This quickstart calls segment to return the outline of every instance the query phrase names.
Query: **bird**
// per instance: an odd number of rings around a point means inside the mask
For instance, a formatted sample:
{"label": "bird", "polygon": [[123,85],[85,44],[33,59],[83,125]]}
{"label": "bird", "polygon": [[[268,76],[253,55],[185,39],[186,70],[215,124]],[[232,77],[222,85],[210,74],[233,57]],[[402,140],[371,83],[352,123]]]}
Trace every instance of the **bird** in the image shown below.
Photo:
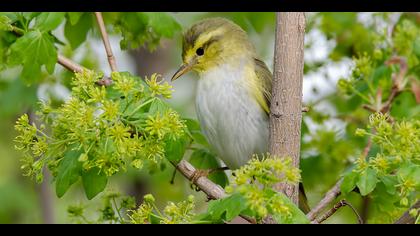
{"label": "bird", "polygon": [[272,74],[264,62],[257,57],[256,51],[247,34],[241,27],[229,20],[220,17],[205,19],[195,24],[184,33],[182,47],[182,55],[183,63],[179,69],[173,76],[171,80],[173,81],[189,71],[196,71],[199,76],[195,103],[196,107],[197,117],[205,137],[220,159],[232,170],[244,166],[254,154],[266,153],[268,149],[268,140],[269,132],[268,128],[271,93]]}
{"label": "bird", "polygon": [[244,30],[232,21],[221,17],[203,19],[195,24],[183,33],[182,46],[182,64],[172,77],[171,82],[190,71],[195,71],[198,75],[197,91],[195,102],[197,117],[204,135],[213,150],[229,169],[234,170],[246,164],[256,154],[263,154],[268,153],[269,126],[272,80],[273,76],[264,61],[259,58],[253,44]]}

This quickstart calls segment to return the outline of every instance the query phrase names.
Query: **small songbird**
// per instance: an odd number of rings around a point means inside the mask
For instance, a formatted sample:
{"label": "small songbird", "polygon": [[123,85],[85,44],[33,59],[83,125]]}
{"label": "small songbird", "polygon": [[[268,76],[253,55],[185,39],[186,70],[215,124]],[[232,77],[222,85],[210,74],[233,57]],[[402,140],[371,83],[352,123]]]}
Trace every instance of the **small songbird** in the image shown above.
{"label": "small songbird", "polygon": [[[196,99],[196,111],[203,132],[211,146],[221,160],[232,170],[239,168],[244,165],[252,158],[253,154],[267,153],[268,149],[269,127],[269,117],[272,83],[272,74],[263,61],[258,58],[254,47],[244,30],[234,23],[224,18],[209,18],[195,24],[184,33],[183,40],[182,57],[183,63],[176,73],[172,76],[172,82],[189,71],[196,71],[199,75],[198,87]],[[310,211],[302,184],[300,182],[299,206],[306,213]]]}
{"label": "small songbird", "polygon": [[183,63],[179,69],[172,77],[172,82],[190,70],[198,72],[199,77],[196,100],[196,112],[203,132],[211,146],[221,160],[231,169],[236,169],[247,163],[254,154],[259,154],[268,152],[269,122],[269,111],[271,95],[272,74],[263,61],[258,58],[254,47],[244,30],[234,23],[224,18],[210,18],[198,22],[185,32],[183,39],[182,59]]}

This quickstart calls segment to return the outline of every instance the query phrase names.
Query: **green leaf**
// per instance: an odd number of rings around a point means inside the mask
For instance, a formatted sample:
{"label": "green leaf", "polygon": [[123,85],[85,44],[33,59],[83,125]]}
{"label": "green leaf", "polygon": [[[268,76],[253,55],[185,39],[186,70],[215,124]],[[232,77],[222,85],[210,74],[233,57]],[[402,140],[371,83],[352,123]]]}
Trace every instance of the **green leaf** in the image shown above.
{"label": "green leaf", "polygon": [[37,95],[37,86],[33,85],[34,86],[26,86],[21,79],[17,78],[5,84],[5,88],[0,88],[0,118],[12,117],[29,107],[35,107],[38,100]]}
{"label": "green leaf", "polygon": [[416,114],[415,109],[417,107],[417,103],[415,97],[413,93],[409,91],[404,91],[397,97],[395,99],[391,107],[391,116],[395,117],[396,118],[406,118],[415,117],[419,115],[418,111]]}
{"label": "green leaf", "polygon": [[165,157],[171,162],[175,163],[179,163],[182,159],[184,155],[186,149],[189,143],[189,139],[188,137],[184,135],[176,140],[171,140],[173,139],[168,138],[165,143]]}
{"label": "green leaf", "polygon": [[[216,158],[216,157],[206,150],[204,149],[200,149],[193,152],[190,158],[190,162],[195,168],[200,169],[215,169],[220,167],[219,161]],[[215,172],[209,175],[209,179],[223,187],[225,187],[228,183],[228,179],[225,172],[223,171],[215,171]]]}
{"label": "green leaf", "polygon": [[420,58],[420,36],[418,36],[415,40],[414,42],[413,49],[414,54],[419,58]]}
{"label": "green leaf", "polygon": [[342,193],[345,194],[350,193],[355,187],[359,179],[359,173],[355,172],[356,171],[351,171],[351,172],[345,175],[342,183],[340,187]]}
{"label": "green leaf", "polygon": [[[28,21],[29,22],[34,18],[40,15],[42,13],[40,12],[23,12],[22,14],[24,18],[26,18]],[[20,14],[19,12],[18,14]]]}
{"label": "green leaf", "polygon": [[175,32],[181,30],[181,27],[177,21],[171,16],[167,13],[150,12],[146,12],[144,13],[140,13],[147,16],[149,21],[148,20],[148,25],[153,28],[153,29],[157,34],[168,38],[173,36]]}
{"label": "green leaf", "polygon": [[12,25],[11,24],[11,20],[5,15],[1,15],[0,18],[0,30],[7,31],[12,31],[13,29]]}
{"label": "green leaf", "polygon": [[412,164],[414,163],[406,162],[408,163],[404,163],[398,171],[397,174],[405,180],[410,179],[415,183],[418,185],[416,186],[420,185],[420,165]]}
{"label": "green leaf", "polygon": [[11,55],[9,59],[11,64],[22,64],[24,68],[23,70],[22,77],[27,81],[35,81],[39,76],[41,70],[41,66],[45,65],[48,72],[51,74],[54,72],[55,65],[57,61],[57,53],[53,43],[53,38],[48,33],[35,30],[36,31],[31,31],[16,40],[16,41],[11,47]]}
{"label": "green leaf", "polygon": [[82,174],[82,180],[85,193],[88,199],[89,200],[90,200],[96,196],[96,195],[104,190],[107,184],[108,179],[106,175],[97,168],[93,168],[88,171],[84,171]]}
{"label": "green leaf", "polygon": [[246,201],[241,194],[236,193],[227,197],[217,200],[213,200],[208,203],[208,207],[207,212],[204,217],[205,219],[209,219],[213,221],[221,221],[219,220],[229,221],[238,216],[241,212],[247,208]]}
{"label": "green leaf", "polygon": [[280,196],[284,203],[289,209],[290,215],[278,214],[274,214],[273,217],[279,224],[309,224],[310,222],[309,220],[304,213],[300,210],[298,206],[293,203],[289,198],[282,193],[278,193],[270,189],[266,191],[274,192],[272,193]]}
{"label": "green leaf", "polygon": [[398,183],[397,177],[395,176],[381,176],[380,179],[386,188],[386,192],[392,195],[396,194],[397,191],[396,186]]}
{"label": "green leaf", "polygon": [[71,185],[72,185],[78,180],[81,173],[82,165],[78,160],[78,159],[82,151],[68,151],[59,163],[56,180],[56,194],[60,199],[64,195]]}
{"label": "green leaf", "polygon": [[393,204],[399,202],[401,198],[400,198],[398,194],[390,194],[384,182],[379,182],[376,187],[374,192],[373,190],[372,195],[371,193],[373,201],[371,202],[378,207],[381,211],[386,212],[390,212],[394,210],[395,210],[395,205]]}
{"label": "green leaf", "polygon": [[22,73],[21,75],[25,82],[28,82],[39,79],[41,75],[41,65],[40,65],[36,63],[26,63],[23,68]]}
{"label": "green leaf", "polygon": [[90,13],[78,12],[67,12],[67,13],[69,17],[70,23],[73,25],[77,24],[79,20],[83,14],[88,14]]}
{"label": "green leaf", "polygon": [[121,49],[133,49],[145,45],[151,50],[155,49],[159,43],[162,37],[172,37],[176,31],[180,31],[181,27],[170,14],[164,13],[152,13],[137,12],[133,13],[125,13],[113,17],[113,23],[117,32],[121,32],[122,38],[120,45]]}
{"label": "green leaf", "polygon": [[168,104],[163,101],[163,100],[156,98],[151,104],[148,112],[149,112],[150,115],[156,115],[157,113],[161,114],[161,115],[165,113],[169,108]]}
{"label": "green leaf", "polygon": [[185,121],[185,123],[189,131],[200,131],[200,125],[198,121],[193,119],[187,118],[183,118]]}
{"label": "green leaf", "polygon": [[81,45],[86,39],[88,33],[92,26],[92,17],[90,13],[86,13],[82,15],[80,20],[75,24],[71,23],[71,20],[67,20],[65,25],[64,32],[65,36],[69,42],[72,49],[75,49]]}
{"label": "green leaf", "polygon": [[376,172],[375,170],[371,168],[368,168],[362,172],[358,181],[357,180],[357,185],[359,189],[362,196],[365,196],[374,190],[375,186],[376,188],[377,180]]}
{"label": "green leaf", "polygon": [[53,30],[59,26],[64,19],[65,13],[63,12],[44,12],[37,16],[36,21],[35,27],[41,31],[43,32]]}
{"label": "green leaf", "polygon": [[200,124],[196,120],[185,118],[187,119],[183,119],[187,122],[185,123],[187,127],[189,132],[193,138],[196,143],[203,145],[203,146],[208,148],[209,146],[209,145],[206,138],[205,137],[202,133],[201,131]]}

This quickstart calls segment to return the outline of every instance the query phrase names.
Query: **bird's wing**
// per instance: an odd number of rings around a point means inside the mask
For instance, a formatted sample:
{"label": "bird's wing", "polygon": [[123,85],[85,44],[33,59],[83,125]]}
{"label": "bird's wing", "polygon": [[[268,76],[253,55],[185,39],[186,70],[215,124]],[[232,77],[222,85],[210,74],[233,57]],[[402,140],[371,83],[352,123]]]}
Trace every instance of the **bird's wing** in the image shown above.
{"label": "bird's wing", "polygon": [[259,93],[263,95],[261,96],[257,96],[263,98],[261,99],[257,99],[258,102],[267,114],[268,116],[271,102],[271,100],[272,80],[273,76],[272,74],[264,62],[256,58],[254,58],[255,71],[257,76],[258,81],[257,82]]}

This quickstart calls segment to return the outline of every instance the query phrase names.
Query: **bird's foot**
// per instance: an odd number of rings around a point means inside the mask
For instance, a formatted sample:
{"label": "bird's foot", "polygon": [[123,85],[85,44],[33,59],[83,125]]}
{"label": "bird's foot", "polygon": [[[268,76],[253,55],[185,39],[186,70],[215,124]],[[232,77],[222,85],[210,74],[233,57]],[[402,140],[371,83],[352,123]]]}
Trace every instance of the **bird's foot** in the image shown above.
{"label": "bird's foot", "polygon": [[208,176],[211,172],[211,170],[209,169],[205,170],[201,169],[197,169],[193,174],[191,180],[191,182],[195,184],[199,178],[204,177],[208,177]]}
{"label": "bird's foot", "polygon": [[191,181],[192,185],[196,185],[196,181],[197,182],[199,178],[203,177],[207,177],[206,178],[211,174],[215,172],[220,171],[229,170],[229,168],[227,167],[217,167],[219,168],[207,169],[196,169],[191,178]]}

